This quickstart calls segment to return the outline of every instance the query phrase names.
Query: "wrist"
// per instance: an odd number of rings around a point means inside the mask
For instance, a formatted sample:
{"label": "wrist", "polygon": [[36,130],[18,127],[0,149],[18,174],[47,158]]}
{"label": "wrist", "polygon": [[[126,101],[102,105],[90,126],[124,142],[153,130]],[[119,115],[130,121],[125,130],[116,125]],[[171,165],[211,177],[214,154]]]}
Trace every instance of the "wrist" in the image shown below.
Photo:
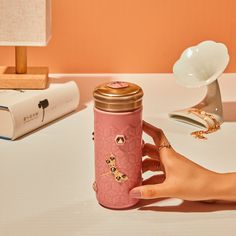
{"label": "wrist", "polygon": [[217,200],[232,201],[236,201],[236,173],[214,173],[214,176],[212,180],[212,199]]}

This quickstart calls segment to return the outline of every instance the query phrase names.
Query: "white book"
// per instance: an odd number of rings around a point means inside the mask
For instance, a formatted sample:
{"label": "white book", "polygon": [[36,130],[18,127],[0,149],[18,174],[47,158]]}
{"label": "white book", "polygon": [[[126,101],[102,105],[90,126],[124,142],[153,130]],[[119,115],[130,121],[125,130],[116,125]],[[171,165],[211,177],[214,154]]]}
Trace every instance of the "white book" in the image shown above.
{"label": "white book", "polygon": [[79,101],[79,91],[78,87],[74,81],[72,81],[65,83],[60,83],[50,84],[49,88],[42,90],[0,90],[0,136],[1,138],[14,140],[19,137],[36,129],[56,119],[73,111],[78,107]]}

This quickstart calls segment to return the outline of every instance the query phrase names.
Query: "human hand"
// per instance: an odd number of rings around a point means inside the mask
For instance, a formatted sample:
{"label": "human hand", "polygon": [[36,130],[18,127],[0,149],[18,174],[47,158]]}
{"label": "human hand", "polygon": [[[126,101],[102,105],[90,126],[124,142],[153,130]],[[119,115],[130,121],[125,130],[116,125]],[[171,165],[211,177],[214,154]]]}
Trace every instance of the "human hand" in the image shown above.
{"label": "human hand", "polygon": [[143,182],[143,185],[135,188],[130,191],[130,196],[134,198],[151,199],[156,198],[171,197],[194,201],[201,200],[224,199],[225,189],[223,187],[219,189],[219,184],[223,185],[226,178],[225,176],[224,181],[221,174],[211,171],[193,162],[177,152],[170,146],[168,146],[169,143],[162,130],[151,125],[144,121],[143,124],[143,131],[152,137],[155,145],[147,143],[144,146],[142,155],[150,157],[143,161],[143,172],[149,171],[163,171],[163,174],[159,175],[155,175]]}

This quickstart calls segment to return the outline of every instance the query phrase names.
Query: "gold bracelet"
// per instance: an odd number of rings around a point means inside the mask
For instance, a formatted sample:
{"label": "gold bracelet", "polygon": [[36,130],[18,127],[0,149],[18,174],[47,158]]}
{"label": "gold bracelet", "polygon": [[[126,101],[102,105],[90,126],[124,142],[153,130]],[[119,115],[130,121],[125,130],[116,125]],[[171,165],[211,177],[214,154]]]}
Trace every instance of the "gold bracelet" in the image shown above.
{"label": "gold bracelet", "polygon": [[[206,130],[201,130],[192,132],[191,135],[195,137],[195,138],[202,139],[207,139],[205,135],[211,133],[215,132],[220,129],[220,124],[213,115],[202,110],[195,108],[190,108],[188,112],[193,114],[195,115],[206,122],[208,126]],[[209,121],[212,123],[214,124],[212,125],[210,124]]]}

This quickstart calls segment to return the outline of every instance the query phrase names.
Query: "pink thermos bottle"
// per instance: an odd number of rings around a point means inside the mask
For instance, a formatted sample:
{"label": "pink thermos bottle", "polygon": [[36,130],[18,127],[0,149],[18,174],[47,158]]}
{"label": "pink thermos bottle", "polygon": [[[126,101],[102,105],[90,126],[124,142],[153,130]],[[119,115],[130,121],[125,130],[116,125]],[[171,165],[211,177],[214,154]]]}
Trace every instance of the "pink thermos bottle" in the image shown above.
{"label": "pink thermos bottle", "polygon": [[93,187],[95,191],[98,202],[105,207],[116,209],[128,208],[136,204],[139,201],[130,197],[128,192],[135,187],[141,185],[142,181],[141,171],[142,157],[142,103],[143,91],[138,85],[126,82],[116,81],[103,84],[95,88],[94,93],[94,99],[95,103],[94,112],[94,133],[95,155],[95,181]]}

